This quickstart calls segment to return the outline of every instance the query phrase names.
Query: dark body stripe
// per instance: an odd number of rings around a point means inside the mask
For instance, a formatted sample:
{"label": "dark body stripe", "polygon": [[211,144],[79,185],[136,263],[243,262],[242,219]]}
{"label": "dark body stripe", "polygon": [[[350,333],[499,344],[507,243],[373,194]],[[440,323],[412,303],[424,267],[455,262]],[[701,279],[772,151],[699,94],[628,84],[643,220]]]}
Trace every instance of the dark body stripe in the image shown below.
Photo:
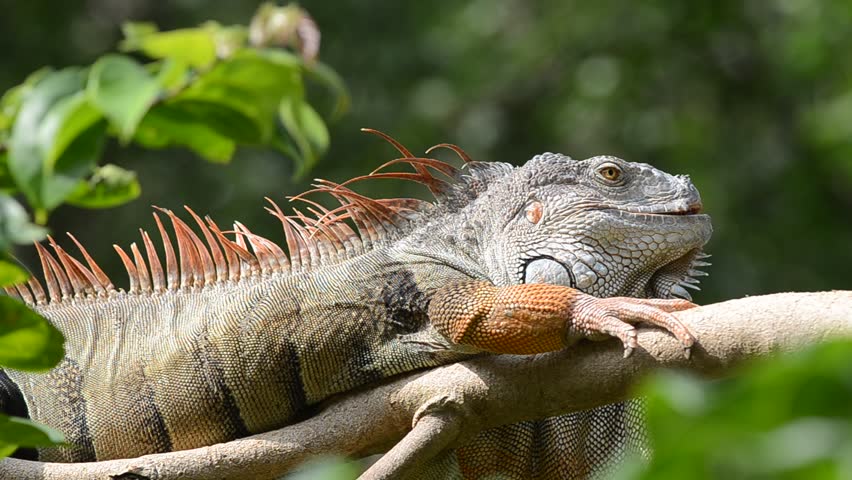
{"label": "dark body stripe", "polygon": [[77,362],[66,357],[60,364],[48,373],[48,381],[58,394],[55,399],[65,414],[65,421],[62,425],[50,424],[51,427],[58,428],[64,433],[66,442],[73,446],[65,448],[48,448],[40,451],[40,459],[47,461],[80,462],[96,460],[95,448],[89,426],[89,419],[87,415],[87,403],[82,390],[83,375]]}
{"label": "dark body stripe", "polygon": [[[205,377],[204,383],[210,390],[210,395],[214,398],[212,403],[217,411],[214,418],[218,417],[221,421],[221,426],[227,438],[240,438],[250,434],[243,420],[231,389],[225,381],[223,370],[219,357],[213,353],[212,346],[208,342],[207,346],[201,344],[195,352],[195,357]],[[206,337],[205,343],[209,341]]]}

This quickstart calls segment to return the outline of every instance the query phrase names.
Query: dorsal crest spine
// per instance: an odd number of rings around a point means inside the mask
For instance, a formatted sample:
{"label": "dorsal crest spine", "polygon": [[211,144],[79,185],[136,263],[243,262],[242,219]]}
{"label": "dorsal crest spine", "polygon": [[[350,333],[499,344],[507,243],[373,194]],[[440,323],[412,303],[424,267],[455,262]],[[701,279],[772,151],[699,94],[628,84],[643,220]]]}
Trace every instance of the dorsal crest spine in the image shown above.
{"label": "dorsal crest spine", "polygon": [[[453,165],[436,159],[416,156],[390,136],[372,129],[362,130],[379,136],[394,146],[402,156],[386,162],[368,174],[340,183],[317,179],[310,190],[288,199],[305,203],[308,215],[293,207],[293,214],[287,216],[276,203],[267,197],[267,211],[280,220],[285,238],[283,246],[253,233],[243,224],[236,221],[232,230],[223,232],[209,216],[201,217],[188,207],[184,207],[194,221],[201,236],[171,210],[156,207],[153,216],[163,244],[164,265],[148,232],[140,229],[144,255],[136,243],[131,244],[128,252],[118,245],[114,245],[129,277],[128,294],[147,294],[199,287],[225,281],[235,282],[247,277],[280,273],[297,273],[346,260],[398,239],[424,220],[425,214],[435,212],[442,203],[452,209],[469,201],[470,191],[465,185],[481,187],[474,175],[465,175]],[[40,244],[35,244],[41,263],[46,290],[33,276],[26,283],[5,288],[7,293],[30,304],[42,305],[82,297],[107,297],[119,291],[79,241],[69,233],[86,264],[75,259],[50,236],[48,241],[53,253]],[[435,197],[434,202],[410,198],[373,199],[349,189],[350,184],[369,179],[395,179],[411,181],[425,185]],[[438,148],[447,148],[455,152],[467,166],[474,168],[482,163],[473,161],[459,146],[443,143],[428,149],[427,154]],[[328,194],[341,205],[330,209],[305,196],[320,193]],[[177,250],[167,232],[159,214],[167,216],[171,223]],[[384,171],[397,164],[408,164],[415,172]]]}

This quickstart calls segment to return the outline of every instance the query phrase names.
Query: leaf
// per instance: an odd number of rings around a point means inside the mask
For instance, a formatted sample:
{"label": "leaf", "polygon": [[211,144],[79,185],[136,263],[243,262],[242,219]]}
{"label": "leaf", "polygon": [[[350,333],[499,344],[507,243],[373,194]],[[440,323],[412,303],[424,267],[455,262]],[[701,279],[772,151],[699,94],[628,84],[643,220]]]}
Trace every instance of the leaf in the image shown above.
{"label": "leaf", "polygon": [[161,59],[170,58],[197,68],[208,68],[216,59],[215,31],[208,28],[201,28],[181,29],[164,32],[159,32],[154,24],[129,22],[121,26],[126,38],[119,47],[124,51],[140,51],[152,58]]}
{"label": "leaf", "polygon": [[37,207],[46,207],[43,199],[44,165],[47,152],[51,150],[51,146],[44,143],[46,139],[40,135],[41,127],[55,105],[81,89],[84,77],[81,70],[77,68],[69,68],[56,72],[50,72],[25,95],[16,119],[10,141],[8,162],[11,174],[18,186],[32,204]]}
{"label": "leaf", "polygon": [[48,148],[44,160],[45,168],[48,172],[52,170],[61,156],[74,141],[84,132],[90,128],[102,118],[101,113],[90,104],[86,97],[86,93],[81,91],[59,101],[51,110],[40,127],[39,131],[40,143]]}
{"label": "leaf", "polygon": [[338,119],[349,110],[351,102],[351,98],[343,80],[332,68],[327,65],[320,62],[315,62],[305,66],[305,70],[309,78],[315,79],[330,90],[335,98],[334,106],[329,116],[332,121]]}
{"label": "leaf", "polygon": [[115,165],[108,164],[98,168],[93,176],[88,180],[79,182],[77,189],[65,200],[72,205],[87,208],[107,208],[117,206],[128,202],[138,197],[142,191],[134,172],[126,170]]}
{"label": "leaf", "polygon": [[9,170],[8,159],[8,152],[0,152],[0,192],[10,193],[11,194],[16,192],[17,190],[16,186]]}
{"label": "leaf", "polygon": [[145,117],[137,130],[135,140],[139,143],[149,148],[162,148],[173,145],[186,146],[208,160],[216,162],[229,162],[237,146],[234,141],[218,132],[207,123],[205,119],[196,118],[191,112],[169,105],[157,105]]}
{"label": "leaf", "polygon": [[[184,114],[194,122],[205,125],[219,134],[238,143],[249,144],[258,144],[263,143],[264,132],[262,131],[264,127],[259,119],[253,118],[243,110],[235,108],[231,105],[207,100],[181,100],[169,103],[170,107]],[[235,90],[230,93],[230,98],[236,99],[245,92]],[[250,96],[244,96],[246,102],[254,102],[254,98]]]}
{"label": "leaf", "polygon": [[318,157],[327,150],[329,143],[329,134],[326,126],[319,114],[304,100],[295,98],[284,98],[281,102],[279,108],[279,117],[287,132],[297,146],[301,158],[296,159],[298,164],[295,176],[300,177],[314,165]]}
{"label": "leaf", "polygon": [[92,67],[89,74],[87,88],[88,97],[118,129],[120,139],[125,143],[132,137],[137,125],[159,94],[159,82],[134,60],[124,55],[108,55],[99,59]]}
{"label": "leaf", "polygon": [[356,480],[362,472],[357,462],[348,460],[342,457],[325,457],[321,456],[318,458],[313,458],[304,463],[296,472],[287,475],[281,480]]}
{"label": "leaf", "polygon": [[[0,116],[6,121],[12,122],[16,116],[23,99],[33,87],[36,84],[46,75],[51,71],[49,67],[44,67],[27,76],[24,82],[6,91],[0,99]],[[8,127],[0,125],[0,129]]]}
{"label": "leaf", "polygon": [[47,233],[45,228],[30,223],[28,215],[22,206],[13,198],[4,194],[0,194],[0,251],[7,251],[15,244],[26,244],[43,239]]}
{"label": "leaf", "polygon": [[57,160],[52,170],[46,173],[42,195],[44,207],[49,210],[58,206],[73,192],[80,180],[90,174],[97,162],[105,140],[106,126],[105,122],[99,122],[88,129],[75,139]]}
{"label": "leaf", "polygon": [[[209,123],[221,133],[242,143],[261,144],[270,141],[275,130],[276,109],[279,102],[284,96],[301,96],[303,92],[300,63],[296,57],[282,52],[247,50],[238,51],[234,56],[215,65],[210,71],[205,73],[192,85],[168,102],[173,107],[189,110],[203,108],[213,115]],[[252,130],[244,129],[246,123],[235,125],[220,120],[224,117],[234,117],[235,113],[251,122]]]}
{"label": "leaf", "polygon": [[169,92],[178,90],[184,86],[189,80],[189,71],[187,63],[177,60],[169,58],[159,62],[157,74],[157,81],[162,89]]}
{"label": "leaf", "polygon": [[0,296],[0,365],[14,369],[34,371],[48,370],[57,364],[64,356],[64,339],[61,333],[43,317],[29,308],[21,302],[10,297]]}
{"label": "leaf", "polygon": [[4,287],[24,283],[29,278],[29,274],[19,266],[4,260],[0,260],[0,287]]}
{"label": "leaf", "polygon": [[0,414],[0,458],[7,456],[19,447],[44,447],[64,444],[65,440],[61,432],[46,426],[31,421],[23,418],[9,416]]}

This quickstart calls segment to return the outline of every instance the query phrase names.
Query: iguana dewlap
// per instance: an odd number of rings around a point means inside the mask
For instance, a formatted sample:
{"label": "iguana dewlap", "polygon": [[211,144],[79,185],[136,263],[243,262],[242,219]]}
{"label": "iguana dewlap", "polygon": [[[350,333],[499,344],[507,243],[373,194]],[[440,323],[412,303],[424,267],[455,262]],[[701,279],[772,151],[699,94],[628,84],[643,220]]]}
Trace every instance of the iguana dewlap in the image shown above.
{"label": "iguana dewlap", "polygon": [[[34,279],[8,292],[34,306],[66,335],[66,357],[57,368],[42,374],[0,370],[0,411],[22,414],[62,431],[71,446],[38,450],[39,460],[71,462],[121,458],[208,445],[280,427],[306,417],[322,399],[404,372],[448,363],[484,352],[528,354],[558,350],[582,338],[618,337],[628,353],[637,346],[634,323],[640,322],[667,329],[688,349],[695,340],[671,312],[693,306],[684,287],[693,288],[712,228],[689,177],[669,175],[650,166],[603,155],[580,161],[554,153],[539,154],[522,166],[471,161],[456,147],[466,164],[461,170],[438,160],[416,157],[391,140],[403,155],[368,175],[340,184],[320,180],[312,192],[328,194],[341,205],[330,210],[300,194],[305,209],[286,216],[271,200],[269,211],[281,221],[285,233],[283,245],[258,236],[237,222],[232,232],[223,232],[213,221],[190,212],[195,228],[163,209],[173,228],[171,238],[155,213],[164,248],[158,249],[147,233],[142,232],[142,247],[116,248],[130,274],[129,290],[118,290],[78,243],[84,261],[78,261],[51,239],[52,253],[39,245],[46,287]],[[642,439],[631,408],[620,403],[587,412],[492,429],[430,467],[422,477],[505,475],[509,478],[582,478],[608,464]],[[352,181],[377,178],[409,179],[427,185],[435,197],[434,203],[411,199],[370,199],[348,188]],[[409,164],[415,172],[388,171],[394,164]]]}

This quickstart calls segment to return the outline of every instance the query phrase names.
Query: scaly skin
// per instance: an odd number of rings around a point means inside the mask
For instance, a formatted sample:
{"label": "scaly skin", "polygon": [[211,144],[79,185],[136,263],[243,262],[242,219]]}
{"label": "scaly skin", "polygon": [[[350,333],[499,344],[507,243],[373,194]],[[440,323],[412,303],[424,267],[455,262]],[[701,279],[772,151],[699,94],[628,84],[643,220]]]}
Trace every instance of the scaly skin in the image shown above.
{"label": "scaly skin", "polygon": [[670,313],[695,307],[687,300],[650,300],[620,297],[600,299],[571,288],[553,284],[530,284],[496,287],[486,282],[466,282],[441,288],[432,298],[428,314],[435,328],[453,342],[497,353],[514,354],[546,353],[564,348],[580,338],[604,338],[608,336],[619,338],[625,347],[625,358],[638,346],[636,328],[628,322],[643,322],[666,329],[679,339],[688,353],[695,340],[685,326]]}
{"label": "scaly skin", "polygon": [[[416,158],[399,147],[417,174],[373,173],[372,178],[409,178],[428,185],[438,199],[434,205],[403,199],[374,202],[328,181],[317,187],[342,201],[341,210],[316,212],[320,220],[280,218],[284,226],[288,253],[238,226],[236,240],[228,240],[211,224],[201,230],[210,247],[173,216],[180,255],[164,250],[165,274],[151,245],[145,258],[135,247],[123,256],[131,277],[131,291],[116,291],[91,263],[87,270],[56,246],[58,261],[43,252],[51,299],[34,286],[17,290],[67,335],[67,357],[58,368],[44,375],[7,370],[8,378],[0,377],[0,411],[19,407],[22,394],[31,417],[62,430],[73,446],[40,450],[40,459],[63,461],[103,460],[205,445],[283,426],[311,413],[311,407],[326,398],[402,372],[452,362],[482,352],[528,354],[559,350],[581,339],[619,338],[628,354],[636,345],[636,322],[668,329],[688,349],[695,340],[670,312],[692,307],[685,289],[692,286],[711,227],[696,190],[686,177],[672,176],[648,166],[603,156],[578,162],[557,154],[543,154],[516,168],[506,164],[471,162],[464,173],[435,160]],[[424,479],[464,474],[469,479],[498,473],[510,478],[580,478],[608,464],[633,442],[624,422],[631,416],[619,405],[591,412],[492,429],[420,472]],[[427,173],[430,167],[453,179],[447,183]],[[347,216],[355,220],[357,234],[341,221]]]}

